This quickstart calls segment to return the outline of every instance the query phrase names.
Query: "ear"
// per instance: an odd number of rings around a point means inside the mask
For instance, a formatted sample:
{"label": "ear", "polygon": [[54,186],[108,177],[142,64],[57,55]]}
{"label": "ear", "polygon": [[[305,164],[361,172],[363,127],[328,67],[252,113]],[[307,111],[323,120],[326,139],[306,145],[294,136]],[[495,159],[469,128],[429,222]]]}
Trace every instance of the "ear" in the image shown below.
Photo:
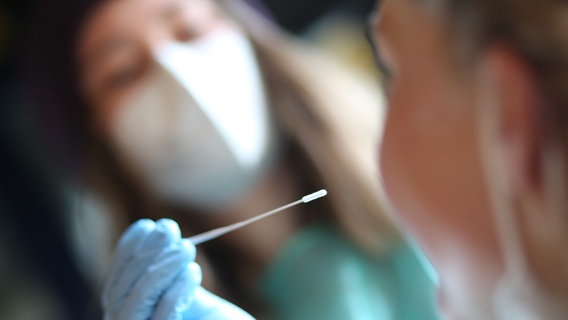
{"label": "ear", "polygon": [[493,211],[505,269],[505,273],[499,284],[504,291],[498,291],[496,299],[507,299],[508,303],[498,300],[495,305],[506,312],[505,318],[518,318],[518,314],[507,314],[511,311],[532,314],[537,318],[547,318],[543,315],[555,315],[549,318],[567,319],[568,311],[566,305],[568,294],[568,256],[565,249],[568,242],[568,226],[566,212],[566,158],[563,152],[549,142],[545,144],[543,120],[539,108],[544,104],[539,82],[527,62],[510,48],[499,46],[487,48],[480,60],[479,88],[480,104],[480,116],[481,151],[484,162],[487,180],[493,204]]}
{"label": "ear", "polygon": [[494,119],[490,119],[494,126],[492,140],[495,147],[492,151],[501,153],[497,155],[503,162],[500,167],[506,171],[507,185],[515,190],[508,190],[513,193],[540,192],[541,187],[540,158],[541,150],[539,149],[541,136],[539,108],[540,96],[538,82],[526,60],[510,48],[496,45],[486,49],[481,58],[481,64],[484,82],[483,90],[491,91],[489,95],[493,101],[483,107],[495,108],[489,112]]}

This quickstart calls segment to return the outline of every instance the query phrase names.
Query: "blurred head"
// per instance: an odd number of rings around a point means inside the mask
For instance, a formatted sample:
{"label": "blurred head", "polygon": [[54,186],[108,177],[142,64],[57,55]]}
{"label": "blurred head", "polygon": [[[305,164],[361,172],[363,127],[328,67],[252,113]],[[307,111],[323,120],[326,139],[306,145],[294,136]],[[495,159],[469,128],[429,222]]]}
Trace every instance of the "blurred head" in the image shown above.
{"label": "blurred head", "polygon": [[136,1],[120,0],[118,1],[103,1],[87,16],[79,42],[78,55],[84,92],[93,105],[97,105],[94,113],[102,126],[110,127],[120,102],[132,91],[137,89],[141,82],[154,66],[154,55],[164,44],[174,42],[189,42],[212,33],[221,28],[234,28],[227,16],[223,14],[213,1],[207,0],[182,1],[178,0],[152,0]]}
{"label": "blurred head", "polygon": [[567,237],[567,222],[563,217],[565,205],[566,126],[568,43],[565,32],[568,20],[567,3],[560,1],[503,1],[386,0],[379,2],[373,26],[374,36],[379,58],[386,69],[389,104],[386,127],[380,152],[380,165],[386,193],[399,219],[421,245],[438,273],[440,283],[439,302],[443,314],[452,319],[489,319],[539,298],[543,304],[566,291],[567,254],[560,252]]}
{"label": "blurred head", "polygon": [[214,0],[119,0],[102,2],[86,19],[77,49],[81,90],[86,99],[96,132],[110,142],[120,158],[127,163],[150,189],[166,200],[206,208],[224,205],[235,198],[257,179],[272,157],[271,124],[260,72],[253,47],[245,34]]}

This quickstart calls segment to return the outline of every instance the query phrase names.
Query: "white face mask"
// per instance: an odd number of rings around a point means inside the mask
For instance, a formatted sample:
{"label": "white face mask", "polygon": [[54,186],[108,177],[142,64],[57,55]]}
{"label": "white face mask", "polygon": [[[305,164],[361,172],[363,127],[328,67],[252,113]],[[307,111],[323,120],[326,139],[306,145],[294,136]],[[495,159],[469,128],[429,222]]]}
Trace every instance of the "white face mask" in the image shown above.
{"label": "white face mask", "polygon": [[138,171],[153,191],[163,198],[173,202],[208,209],[218,208],[237,198],[257,181],[274,157],[275,145],[275,128],[271,123],[260,73],[251,44],[241,32],[229,28],[218,30],[211,34],[189,43],[170,43],[162,47],[156,55],[156,68],[143,87],[120,108],[113,124],[113,137],[122,157]]}

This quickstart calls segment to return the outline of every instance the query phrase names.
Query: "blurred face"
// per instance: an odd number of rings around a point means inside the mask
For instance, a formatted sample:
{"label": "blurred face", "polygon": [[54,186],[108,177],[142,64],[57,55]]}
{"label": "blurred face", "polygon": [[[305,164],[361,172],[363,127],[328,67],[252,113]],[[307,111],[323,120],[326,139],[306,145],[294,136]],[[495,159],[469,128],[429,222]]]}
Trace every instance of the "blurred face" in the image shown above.
{"label": "blurred face", "polygon": [[78,50],[83,91],[92,110],[94,129],[109,145],[118,158],[140,181],[149,190],[162,200],[182,206],[197,207],[209,212],[226,206],[240,197],[261,178],[274,157],[276,133],[270,121],[270,110],[264,94],[264,86],[254,48],[246,33],[222,12],[213,0],[115,0],[105,2],[93,12],[87,20]]}
{"label": "blurred face", "polygon": [[153,69],[155,51],[167,42],[192,42],[213,32],[219,28],[231,26],[227,17],[222,15],[213,1],[207,0],[115,0],[105,2],[92,13],[86,23],[79,47],[78,55],[84,92],[93,108],[97,123],[106,130],[126,97],[140,89],[146,78]]}
{"label": "blurred face", "polygon": [[490,319],[489,313],[492,287],[502,268],[499,257],[478,147],[475,119],[474,83],[469,73],[458,65],[453,54],[447,27],[442,20],[410,0],[386,0],[379,6],[373,26],[374,38],[379,57],[389,73],[388,95],[389,105],[384,136],[380,150],[380,166],[385,189],[390,202],[402,224],[419,243],[437,271],[439,278],[439,302],[441,313],[450,319]]}

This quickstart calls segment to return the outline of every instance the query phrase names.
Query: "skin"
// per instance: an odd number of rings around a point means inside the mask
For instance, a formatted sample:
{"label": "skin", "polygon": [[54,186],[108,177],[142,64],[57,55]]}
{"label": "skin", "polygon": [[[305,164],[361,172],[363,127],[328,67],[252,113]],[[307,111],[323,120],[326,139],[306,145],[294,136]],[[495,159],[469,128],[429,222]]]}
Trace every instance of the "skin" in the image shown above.
{"label": "skin", "polygon": [[380,167],[385,191],[392,208],[403,227],[419,243],[437,271],[439,278],[439,303],[441,312],[447,319],[565,319],[568,315],[566,303],[568,296],[568,256],[565,249],[568,242],[568,224],[566,220],[567,168],[566,147],[542,117],[548,99],[544,96],[540,81],[528,62],[513,48],[499,42],[489,43],[468,63],[457,61],[449,25],[436,13],[411,0],[387,0],[380,4],[373,22],[374,38],[379,57],[390,73],[388,94],[389,104],[384,135],[380,150]]}
{"label": "skin", "polygon": [[469,314],[476,318],[489,314],[490,306],[487,295],[502,269],[498,248],[477,140],[473,78],[457,68],[451,49],[446,26],[438,19],[407,0],[387,0],[379,8],[373,24],[373,29],[380,58],[390,73],[388,87],[388,109],[384,134],[380,150],[380,166],[385,191],[392,207],[401,223],[421,245],[439,275],[439,303],[441,311],[447,318],[467,319]]}
{"label": "skin", "polygon": [[493,296],[493,303],[496,316],[500,319],[565,319],[568,315],[568,256],[565,249],[568,239],[568,224],[566,218],[567,204],[567,162],[565,145],[552,132],[541,111],[547,107],[547,99],[543,94],[539,80],[530,65],[515,50],[500,44],[487,47],[481,58],[479,92],[480,100],[484,102],[479,109],[480,146],[486,169],[487,180],[491,187],[491,196],[494,207],[494,216],[503,256],[505,271],[496,286]]}

